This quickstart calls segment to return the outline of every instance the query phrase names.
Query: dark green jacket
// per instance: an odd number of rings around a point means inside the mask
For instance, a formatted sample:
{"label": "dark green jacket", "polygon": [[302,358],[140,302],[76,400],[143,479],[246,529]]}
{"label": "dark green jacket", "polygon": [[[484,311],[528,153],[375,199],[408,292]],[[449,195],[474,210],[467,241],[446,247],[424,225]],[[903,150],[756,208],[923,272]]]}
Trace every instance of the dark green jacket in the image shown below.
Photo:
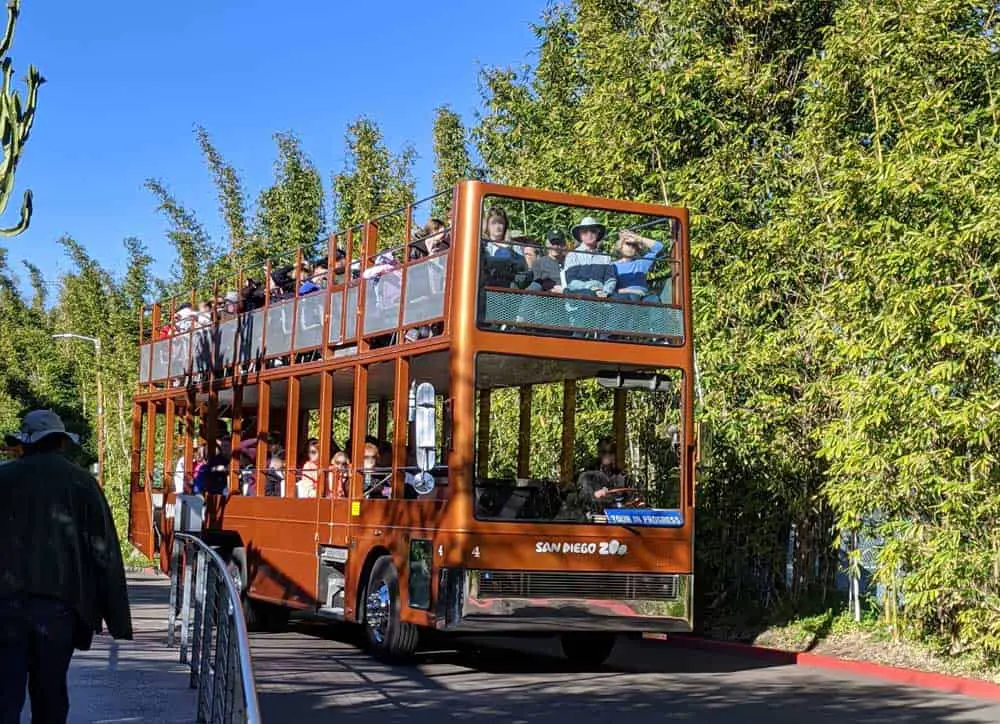
{"label": "dark green jacket", "polygon": [[109,634],[118,639],[131,639],[133,634],[124,569],[117,534],[108,504],[93,477],[57,452],[27,456],[0,466],[0,598],[16,596],[36,596],[59,600],[74,610],[82,627],[77,637],[77,648],[88,648],[94,632],[101,630],[101,620],[106,621]]}

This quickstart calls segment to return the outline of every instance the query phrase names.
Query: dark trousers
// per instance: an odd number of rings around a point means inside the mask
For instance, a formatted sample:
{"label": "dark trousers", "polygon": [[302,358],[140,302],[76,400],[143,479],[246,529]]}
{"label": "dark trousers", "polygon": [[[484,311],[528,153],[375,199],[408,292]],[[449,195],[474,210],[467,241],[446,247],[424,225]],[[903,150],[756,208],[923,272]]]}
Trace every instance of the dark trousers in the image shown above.
{"label": "dark trousers", "polygon": [[31,724],[66,724],[69,707],[67,684],[67,672],[74,649],[75,614],[70,609],[58,602],[47,599],[27,598],[0,599],[0,724],[18,724],[25,699],[26,687],[31,696]]}

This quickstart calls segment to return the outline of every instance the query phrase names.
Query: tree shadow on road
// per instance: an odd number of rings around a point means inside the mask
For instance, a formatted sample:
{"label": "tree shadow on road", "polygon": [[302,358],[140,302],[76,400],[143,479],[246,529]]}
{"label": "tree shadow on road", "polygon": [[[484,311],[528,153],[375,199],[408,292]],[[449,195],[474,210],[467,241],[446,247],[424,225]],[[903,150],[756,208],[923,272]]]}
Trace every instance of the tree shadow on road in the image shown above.
{"label": "tree shadow on road", "polygon": [[992,722],[1000,720],[1000,709],[991,703],[722,653],[676,649],[655,641],[623,641],[606,667],[587,671],[548,654],[557,650],[549,639],[527,640],[518,648],[491,649],[460,644],[458,649],[441,646],[419,653],[413,666],[386,666],[354,647],[316,633],[317,627],[307,626],[290,634],[253,638],[253,653],[263,719],[301,723],[338,719],[359,722],[407,721],[416,724],[447,721],[498,721],[528,724],[586,724],[627,719],[629,724],[678,720],[714,723],[747,722],[825,724],[829,722]]}

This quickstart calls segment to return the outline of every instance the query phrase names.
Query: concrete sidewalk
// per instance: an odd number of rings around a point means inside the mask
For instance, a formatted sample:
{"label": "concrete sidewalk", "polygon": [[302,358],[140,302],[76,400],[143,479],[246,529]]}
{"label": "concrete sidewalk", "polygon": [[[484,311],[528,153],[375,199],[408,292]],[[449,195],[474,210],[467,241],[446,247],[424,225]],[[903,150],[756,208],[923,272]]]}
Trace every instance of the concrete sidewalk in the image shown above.
{"label": "concrete sidewalk", "polygon": [[[91,651],[75,653],[69,673],[70,709],[69,724],[120,724],[135,722],[190,724],[195,721],[196,690],[189,688],[188,668],[178,663],[178,647],[166,648],[166,620],[169,598],[169,581],[165,576],[137,573],[128,575],[129,592],[135,635],[134,641],[116,642],[106,635],[96,636]],[[25,724],[30,720],[27,704],[21,720]]]}

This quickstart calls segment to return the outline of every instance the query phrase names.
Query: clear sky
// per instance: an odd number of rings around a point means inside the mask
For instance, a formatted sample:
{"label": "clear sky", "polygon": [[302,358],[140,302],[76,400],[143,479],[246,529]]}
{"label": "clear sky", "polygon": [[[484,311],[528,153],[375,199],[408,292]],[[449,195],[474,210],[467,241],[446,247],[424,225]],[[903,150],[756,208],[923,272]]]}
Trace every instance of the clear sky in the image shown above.
{"label": "clear sky", "polygon": [[479,71],[484,66],[519,64],[529,59],[534,40],[529,24],[539,21],[546,0],[509,0],[493,5],[470,0],[367,0],[287,0],[283,3],[254,0],[174,0],[170,2],[29,0],[23,2],[12,53],[17,78],[22,79],[29,63],[37,64],[48,81],[42,88],[35,125],[23,155],[4,225],[15,221],[24,188],[34,190],[34,214],[29,232],[0,242],[9,249],[9,263],[24,280],[20,259],[28,258],[41,266],[51,282],[68,269],[55,240],[70,233],[105,265],[121,270],[121,239],[137,235],[148,245],[160,274],[167,272],[172,256],[164,235],[167,227],[142,183],[148,176],[162,179],[183,203],[194,210],[216,240],[225,239],[214,190],[192,133],[195,122],[206,126],[223,155],[240,171],[251,200],[272,179],[275,151],[271,136],[277,130],[295,131],[329,187],[330,174],[344,166],[344,129],[362,113],[378,122],[393,150],[411,141],[420,155],[417,165],[418,194],[429,192],[432,167],[431,131],[434,107],[447,102],[471,124],[479,107]]}

